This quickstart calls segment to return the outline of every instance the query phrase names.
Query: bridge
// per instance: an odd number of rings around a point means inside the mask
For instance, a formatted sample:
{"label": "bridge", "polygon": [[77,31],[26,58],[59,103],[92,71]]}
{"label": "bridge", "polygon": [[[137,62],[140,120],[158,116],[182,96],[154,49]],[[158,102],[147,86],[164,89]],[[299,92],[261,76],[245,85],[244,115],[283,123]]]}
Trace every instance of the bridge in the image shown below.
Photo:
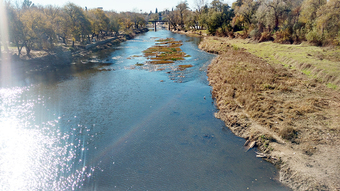
{"label": "bridge", "polygon": [[149,19],[149,22],[152,22],[154,25],[154,30],[156,31],[157,30],[156,27],[156,23],[158,22],[162,23],[166,23],[167,21],[168,25],[168,30],[170,30],[170,25],[169,21],[165,20],[157,20],[151,21]]}

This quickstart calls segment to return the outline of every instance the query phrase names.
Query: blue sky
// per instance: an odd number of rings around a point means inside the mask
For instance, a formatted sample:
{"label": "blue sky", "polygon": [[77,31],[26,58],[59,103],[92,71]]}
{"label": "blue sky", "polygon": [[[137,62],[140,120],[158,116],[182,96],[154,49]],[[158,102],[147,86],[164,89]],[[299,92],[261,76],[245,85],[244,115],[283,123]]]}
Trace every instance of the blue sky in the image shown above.
{"label": "blue sky", "polygon": [[[125,11],[129,11],[138,10],[142,10],[142,12],[151,12],[149,11],[155,12],[156,7],[160,11],[167,9],[172,10],[170,9],[174,7],[181,1],[179,0],[174,1],[168,0],[58,0],[54,1],[46,0],[31,0],[34,4],[47,5],[53,5],[62,6],[68,2],[71,2],[82,7],[86,6],[90,9],[91,8],[103,7],[104,10],[114,10],[118,12]],[[187,0],[190,8],[194,10],[195,4],[195,0]],[[228,3],[231,7],[231,3],[236,0],[224,0],[224,3]],[[205,0],[209,3],[213,0]],[[18,0],[21,2],[24,0]]]}

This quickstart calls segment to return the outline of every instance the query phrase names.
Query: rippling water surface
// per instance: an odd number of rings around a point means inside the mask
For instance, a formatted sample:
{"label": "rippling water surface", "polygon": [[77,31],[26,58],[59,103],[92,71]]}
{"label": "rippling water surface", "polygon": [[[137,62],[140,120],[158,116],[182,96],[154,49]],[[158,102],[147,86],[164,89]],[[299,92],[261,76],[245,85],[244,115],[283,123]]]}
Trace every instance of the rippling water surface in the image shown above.
{"label": "rippling water surface", "polygon": [[[200,40],[160,30],[156,32],[151,31],[92,57],[108,64],[77,64],[51,71],[23,76],[12,76],[16,80],[10,85],[3,86],[0,90],[0,190],[160,190],[288,190],[275,180],[278,171],[270,164],[256,158],[253,151],[245,152],[243,146],[244,140],[235,136],[225,127],[223,122],[213,117],[215,109],[206,77],[206,68],[214,56],[198,50],[197,44]],[[171,37],[183,41],[182,51],[192,56],[183,61],[165,65],[136,65],[136,63],[145,63],[145,58],[141,57],[142,51],[154,45],[156,39]],[[179,64],[193,64],[192,68],[177,70]]]}

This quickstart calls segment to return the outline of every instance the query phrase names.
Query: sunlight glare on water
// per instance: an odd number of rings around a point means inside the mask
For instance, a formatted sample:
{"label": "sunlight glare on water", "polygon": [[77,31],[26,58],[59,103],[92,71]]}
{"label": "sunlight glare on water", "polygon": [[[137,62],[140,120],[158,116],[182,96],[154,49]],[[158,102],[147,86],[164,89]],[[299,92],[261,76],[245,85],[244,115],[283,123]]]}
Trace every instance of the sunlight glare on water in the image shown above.
{"label": "sunlight glare on water", "polygon": [[62,134],[58,129],[58,120],[48,121],[41,125],[33,125],[28,121],[35,122],[34,115],[32,111],[32,107],[37,104],[37,100],[20,101],[20,97],[30,88],[28,86],[23,88],[6,88],[0,89],[0,190],[73,190],[82,185],[85,178],[89,177],[94,168],[89,168],[85,165],[78,169],[74,168],[76,155],[76,150],[74,145],[69,143],[70,135]]}

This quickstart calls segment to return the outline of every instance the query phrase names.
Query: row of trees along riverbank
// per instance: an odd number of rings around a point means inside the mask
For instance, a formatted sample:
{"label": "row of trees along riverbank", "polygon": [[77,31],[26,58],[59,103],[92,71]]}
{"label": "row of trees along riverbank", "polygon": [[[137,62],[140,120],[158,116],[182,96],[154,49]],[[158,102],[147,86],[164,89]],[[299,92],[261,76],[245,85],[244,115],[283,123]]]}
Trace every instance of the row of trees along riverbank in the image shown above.
{"label": "row of trees along riverbank", "polygon": [[[13,46],[16,46],[19,56],[24,47],[28,56],[32,50],[39,50],[52,51],[57,46],[74,46],[74,44],[85,45],[95,41],[102,40],[106,38],[116,36],[120,34],[131,34],[133,29],[137,29],[146,26],[148,14],[142,14],[134,12],[128,12],[118,13],[114,11],[104,11],[101,9],[92,9],[82,8],[72,3],[69,3],[62,7],[54,6],[37,6],[28,0],[24,0],[23,4],[13,4],[9,2],[5,2],[5,6],[8,20],[9,36],[9,40]],[[8,49],[8,43],[2,42],[5,49]]]}
{"label": "row of trees along riverbank", "polygon": [[[161,18],[168,21],[172,28],[176,30],[199,30],[212,35],[247,38],[249,37],[260,42],[270,40],[280,43],[298,43],[305,41],[319,45],[340,45],[340,0],[237,0],[230,6],[221,0],[213,0],[210,4],[203,0],[195,0],[194,10],[190,10],[187,1],[182,1],[174,9],[154,13],[136,13],[139,11],[118,13],[114,11],[104,11],[100,9],[92,9],[82,8],[72,3],[68,3],[62,7],[54,6],[36,6],[30,0],[25,0],[22,4],[13,4],[9,1],[5,3],[9,25],[10,42],[16,46],[19,54],[24,46],[27,54],[33,49],[51,51],[56,45],[87,44],[94,40],[99,40],[109,36],[115,36],[120,33],[131,33],[132,29],[145,26],[149,20],[157,20]],[[7,49],[7,43],[2,42],[3,46]]]}
{"label": "row of trees along riverbank", "polygon": [[208,34],[220,36],[227,36],[231,37],[238,36],[244,38],[250,37],[261,42],[270,40],[280,43],[299,43],[303,41],[307,41],[316,45],[340,45],[340,0],[237,0],[230,6],[221,0],[213,0],[209,5],[203,0],[195,0],[195,11],[189,10],[188,5],[186,1],[180,3],[176,6],[176,10],[168,15],[169,20],[174,29],[177,27],[184,30],[193,30],[202,29],[206,30]]}

